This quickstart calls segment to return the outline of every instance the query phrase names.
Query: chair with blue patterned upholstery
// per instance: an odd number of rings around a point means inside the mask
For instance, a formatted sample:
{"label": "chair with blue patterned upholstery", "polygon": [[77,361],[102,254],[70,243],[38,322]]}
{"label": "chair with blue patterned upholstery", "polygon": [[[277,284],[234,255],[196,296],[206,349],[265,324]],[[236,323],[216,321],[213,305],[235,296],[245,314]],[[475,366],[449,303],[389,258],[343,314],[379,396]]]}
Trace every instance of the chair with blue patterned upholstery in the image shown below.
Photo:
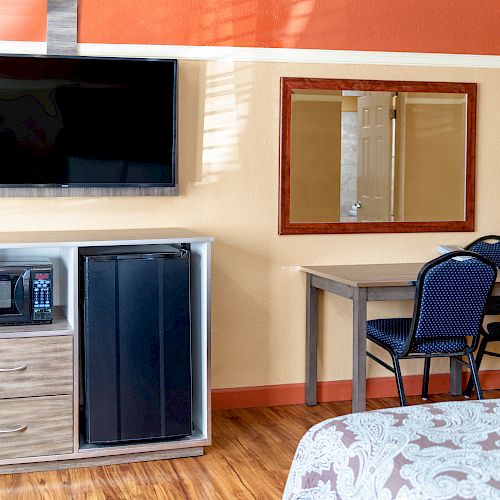
{"label": "chair with blue patterned upholstery", "polygon": [[[494,235],[489,235],[480,238],[467,245],[464,249],[474,252],[487,258],[493,262],[500,269],[500,236]],[[484,354],[500,358],[500,354],[486,350],[488,342],[500,341],[500,322],[493,322],[486,325],[486,330],[481,329],[481,340],[478,351],[476,355],[476,365],[479,370]],[[485,315],[500,315],[500,297],[496,296],[490,298],[487,304]],[[465,396],[470,397],[473,387],[473,380],[470,378],[465,391]]]}
{"label": "chair with blue patterned upholstery", "polygon": [[[366,352],[368,356],[395,374],[401,407],[406,405],[406,400],[399,360],[403,359],[424,358],[424,372],[422,390],[422,398],[427,399],[431,357],[447,357],[459,361],[470,369],[479,400],[483,398],[473,354],[477,346],[486,305],[496,279],[497,268],[491,261],[480,255],[467,251],[454,251],[441,256],[425,264],[420,271],[416,283],[416,293],[413,318],[374,319],[367,322],[367,338],[387,351],[392,356],[393,368],[370,352]],[[461,359],[467,355],[468,362]]]}

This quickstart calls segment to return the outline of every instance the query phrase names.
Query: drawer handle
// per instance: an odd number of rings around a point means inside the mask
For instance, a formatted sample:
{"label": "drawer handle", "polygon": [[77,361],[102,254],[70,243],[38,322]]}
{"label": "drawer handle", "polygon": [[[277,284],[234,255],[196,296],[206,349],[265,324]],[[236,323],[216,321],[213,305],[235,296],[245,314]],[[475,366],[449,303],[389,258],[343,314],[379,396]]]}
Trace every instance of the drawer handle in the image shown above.
{"label": "drawer handle", "polygon": [[5,430],[1,430],[0,428],[0,434],[9,434],[18,432],[22,432],[27,430],[27,426],[25,425],[21,425],[11,429]]}
{"label": "drawer handle", "polygon": [[19,366],[11,368],[0,368],[0,372],[13,372],[20,371],[24,371],[29,367],[26,365],[21,365],[23,366]]}

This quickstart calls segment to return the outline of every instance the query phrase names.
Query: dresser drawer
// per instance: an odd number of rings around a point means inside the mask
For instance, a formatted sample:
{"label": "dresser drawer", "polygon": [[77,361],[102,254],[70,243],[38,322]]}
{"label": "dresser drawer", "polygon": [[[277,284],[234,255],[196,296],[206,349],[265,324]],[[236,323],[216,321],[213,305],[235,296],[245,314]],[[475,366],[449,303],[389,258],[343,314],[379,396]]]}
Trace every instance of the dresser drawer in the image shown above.
{"label": "dresser drawer", "polygon": [[51,337],[0,339],[0,398],[11,398],[37,396],[65,394],[73,394],[73,338],[69,336],[55,336]]}
{"label": "dresser drawer", "polygon": [[0,400],[0,459],[72,453],[73,449],[73,398],[69,395]]}

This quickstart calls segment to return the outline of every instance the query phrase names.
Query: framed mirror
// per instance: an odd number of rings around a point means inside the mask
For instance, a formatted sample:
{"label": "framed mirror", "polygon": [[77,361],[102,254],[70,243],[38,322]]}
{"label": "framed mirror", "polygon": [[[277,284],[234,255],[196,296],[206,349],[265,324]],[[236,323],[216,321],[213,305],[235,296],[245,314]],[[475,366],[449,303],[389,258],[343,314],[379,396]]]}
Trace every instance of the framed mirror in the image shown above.
{"label": "framed mirror", "polygon": [[474,197],[477,87],[475,83],[418,82],[299,78],[281,78],[281,128],[279,234],[296,234],[391,232],[474,231]]}

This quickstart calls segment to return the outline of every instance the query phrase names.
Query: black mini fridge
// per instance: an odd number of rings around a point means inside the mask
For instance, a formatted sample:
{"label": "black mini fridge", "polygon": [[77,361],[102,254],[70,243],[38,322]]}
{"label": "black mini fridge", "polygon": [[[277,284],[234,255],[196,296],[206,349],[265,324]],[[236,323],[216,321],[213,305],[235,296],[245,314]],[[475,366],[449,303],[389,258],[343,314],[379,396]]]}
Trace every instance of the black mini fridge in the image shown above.
{"label": "black mini fridge", "polygon": [[192,433],[191,376],[190,281],[190,255],[188,250],[165,245],[146,245],[148,246],[89,247],[79,248],[80,308],[82,382],[81,420],[84,439],[87,443],[103,444],[133,441],[182,437]]}

